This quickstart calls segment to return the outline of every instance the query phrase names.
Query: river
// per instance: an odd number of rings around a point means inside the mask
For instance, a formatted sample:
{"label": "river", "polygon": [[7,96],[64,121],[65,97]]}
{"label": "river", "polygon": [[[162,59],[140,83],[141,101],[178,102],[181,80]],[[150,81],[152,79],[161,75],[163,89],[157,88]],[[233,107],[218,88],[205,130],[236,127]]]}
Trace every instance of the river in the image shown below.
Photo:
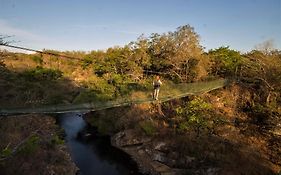
{"label": "river", "polygon": [[80,169],[78,174],[81,175],[138,175],[142,175],[138,170],[136,163],[130,158],[130,156],[115,147],[111,146],[109,137],[103,137],[98,135],[98,133],[85,122],[82,117],[82,114],[76,113],[67,113],[65,114],[61,114],[58,118],[58,122],[60,126],[64,129],[66,134],[65,139],[67,145],[70,151],[71,156],[77,167]]}

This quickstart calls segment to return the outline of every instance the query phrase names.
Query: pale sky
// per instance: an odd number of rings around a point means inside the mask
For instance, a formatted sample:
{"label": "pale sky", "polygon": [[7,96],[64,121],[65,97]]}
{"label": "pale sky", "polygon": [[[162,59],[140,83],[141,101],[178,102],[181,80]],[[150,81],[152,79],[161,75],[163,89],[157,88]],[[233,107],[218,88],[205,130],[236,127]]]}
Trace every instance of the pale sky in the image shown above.
{"label": "pale sky", "polygon": [[175,31],[177,27],[188,24],[194,27],[196,32],[200,35],[200,43],[206,50],[220,47],[221,46],[230,46],[230,48],[244,52],[252,49],[258,44],[264,41],[269,40],[273,41],[275,48],[281,49],[281,0],[237,0],[233,1],[229,0],[87,0],[0,0],[0,35],[13,35],[14,45],[28,47],[40,50],[44,48],[58,50],[80,50],[87,51],[100,49],[104,49],[118,45],[123,46],[131,41],[135,41],[141,34],[148,36],[152,33],[162,33],[170,31]]}

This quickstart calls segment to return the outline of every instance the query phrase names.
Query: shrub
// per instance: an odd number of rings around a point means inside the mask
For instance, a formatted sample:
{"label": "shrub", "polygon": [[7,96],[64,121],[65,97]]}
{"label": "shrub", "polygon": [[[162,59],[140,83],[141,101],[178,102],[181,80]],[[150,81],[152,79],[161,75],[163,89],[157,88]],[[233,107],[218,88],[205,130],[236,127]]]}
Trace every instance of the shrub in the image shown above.
{"label": "shrub", "polygon": [[19,153],[25,155],[29,155],[33,153],[39,148],[39,144],[40,138],[38,136],[34,135],[30,137],[24,144],[24,145],[21,146],[19,150]]}
{"label": "shrub", "polygon": [[88,56],[84,57],[84,59],[82,61],[81,65],[83,69],[85,69],[90,66],[93,62],[93,58],[89,57],[91,56]]}
{"label": "shrub", "polygon": [[2,150],[0,154],[0,158],[3,158],[8,157],[12,154],[12,150],[9,146],[8,144],[7,147],[6,147]]}
{"label": "shrub", "polygon": [[210,118],[210,113],[211,105],[203,100],[202,98],[197,97],[187,103],[184,107],[177,107],[175,110],[177,115],[180,119],[180,123],[178,124],[178,128],[180,132],[183,132],[192,129],[196,131],[198,136],[200,133],[200,131],[209,127],[209,123],[213,123]]}
{"label": "shrub", "polygon": [[59,145],[64,144],[64,140],[62,139],[57,135],[53,135],[51,139],[51,143],[54,145]]}
{"label": "shrub", "polygon": [[74,101],[75,103],[86,102],[93,102],[106,101],[114,99],[114,97],[116,89],[112,84],[107,84],[109,83],[105,80],[101,78],[97,78],[83,83],[85,88],[87,88],[86,90],[82,91],[79,95]]}
{"label": "shrub", "polygon": [[156,127],[155,127],[153,122],[151,121],[142,121],[141,123],[140,121],[140,126],[141,128],[147,136],[151,136],[155,135],[156,131]]}
{"label": "shrub", "polygon": [[62,77],[63,73],[59,70],[50,69],[41,67],[36,67],[35,69],[29,70],[24,71],[22,74],[24,78],[30,81],[36,81],[53,80],[57,80]]}

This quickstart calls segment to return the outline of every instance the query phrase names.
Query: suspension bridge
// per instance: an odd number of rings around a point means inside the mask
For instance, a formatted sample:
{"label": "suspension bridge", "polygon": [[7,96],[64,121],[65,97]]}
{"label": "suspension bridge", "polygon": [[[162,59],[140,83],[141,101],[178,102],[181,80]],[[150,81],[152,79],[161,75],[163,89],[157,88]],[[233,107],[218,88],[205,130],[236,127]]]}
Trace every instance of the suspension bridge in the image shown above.
{"label": "suspension bridge", "polygon": [[31,107],[24,107],[12,108],[0,109],[0,114],[3,115],[26,114],[29,113],[60,113],[75,112],[86,113],[86,112],[102,110],[112,108],[141,104],[146,103],[161,103],[176,99],[177,99],[192,95],[198,95],[204,93],[210,92],[210,91],[224,87],[229,84],[229,81],[225,79],[221,79],[217,80],[203,82],[189,83],[180,84],[176,84],[173,86],[169,86],[169,89],[165,89],[164,85],[160,92],[159,100],[156,101],[152,99],[151,95],[147,92],[142,92],[143,96],[141,97],[135,97],[117,98],[116,100],[108,101],[103,101],[87,103],[77,104],[71,104],[51,105]]}

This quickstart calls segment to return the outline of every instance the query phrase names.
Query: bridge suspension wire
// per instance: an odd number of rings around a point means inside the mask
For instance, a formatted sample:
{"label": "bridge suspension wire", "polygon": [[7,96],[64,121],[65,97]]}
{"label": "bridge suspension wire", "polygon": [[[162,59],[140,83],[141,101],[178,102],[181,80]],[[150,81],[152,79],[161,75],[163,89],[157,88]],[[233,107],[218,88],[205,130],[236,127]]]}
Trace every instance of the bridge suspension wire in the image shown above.
{"label": "bridge suspension wire", "polygon": [[[69,58],[69,59],[82,60],[83,58],[74,57],[60,54],[56,53],[49,52],[37,50],[35,49],[23,47],[19,46],[11,45],[4,43],[0,43],[0,47],[1,46],[12,48],[23,50],[30,51],[42,54],[55,56]],[[170,74],[170,73],[155,71],[147,70],[143,70],[144,73],[161,74],[164,75]]]}
{"label": "bridge suspension wire", "polygon": [[63,57],[71,59],[81,60],[83,58],[80,58],[69,56],[56,53],[49,52],[43,51],[38,50],[24,47],[11,45],[5,44],[0,44],[0,46],[2,46],[12,48],[24,50],[29,51],[31,51],[42,54],[50,55],[54,56]]}

